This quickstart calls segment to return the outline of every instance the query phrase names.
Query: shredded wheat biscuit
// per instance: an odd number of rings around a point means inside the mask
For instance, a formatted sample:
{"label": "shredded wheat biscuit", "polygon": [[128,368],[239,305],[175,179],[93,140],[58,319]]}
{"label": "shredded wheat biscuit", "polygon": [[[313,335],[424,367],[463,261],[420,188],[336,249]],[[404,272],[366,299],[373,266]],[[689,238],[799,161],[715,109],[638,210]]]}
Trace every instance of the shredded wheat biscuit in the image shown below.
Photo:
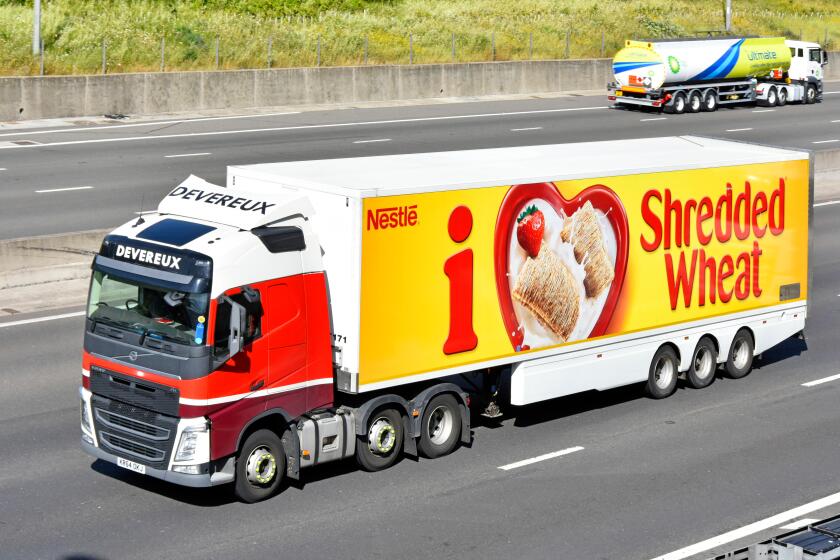
{"label": "shredded wheat biscuit", "polygon": [[586,275],[584,281],[587,296],[594,298],[601,294],[610,284],[614,278],[614,271],[604,246],[604,240],[592,203],[588,201],[570,218],[566,219],[561,234],[562,240],[573,244],[575,257],[578,262],[584,265]]}
{"label": "shredded wheat biscuit", "polygon": [[518,276],[512,296],[536,316],[539,322],[563,342],[567,340],[577,323],[579,312],[579,296],[573,276],[565,264],[547,245],[543,244],[536,259],[528,257]]}

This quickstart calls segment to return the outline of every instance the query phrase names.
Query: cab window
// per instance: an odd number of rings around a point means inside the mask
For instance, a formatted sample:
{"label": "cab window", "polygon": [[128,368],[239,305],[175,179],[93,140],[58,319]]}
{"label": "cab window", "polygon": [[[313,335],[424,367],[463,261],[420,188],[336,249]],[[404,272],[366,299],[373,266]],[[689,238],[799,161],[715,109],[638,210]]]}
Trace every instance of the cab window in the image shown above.
{"label": "cab window", "polygon": [[[244,338],[244,344],[247,345],[251,343],[262,335],[262,325],[263,309],[259,290],[247,288],[248,293],[242,292],[228,296],[231,300],[244,307],[246,314]],[[216,355],[223,355],[227,353],[229,340],[231,307],[230,303],[223,299],[217,303],[214,333],[214,350]]]}
{"label": "cab window", "polygon": [[809,52],[809,61],[818,63],[818,64],[822,62],[821,58],[820,51],[819,49],[810,49]]}

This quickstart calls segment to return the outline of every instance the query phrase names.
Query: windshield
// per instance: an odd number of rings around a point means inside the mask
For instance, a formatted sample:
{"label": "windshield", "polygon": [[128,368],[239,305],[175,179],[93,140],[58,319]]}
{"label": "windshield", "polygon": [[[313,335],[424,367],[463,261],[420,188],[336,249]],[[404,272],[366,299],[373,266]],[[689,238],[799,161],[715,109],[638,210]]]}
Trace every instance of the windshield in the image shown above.
{"label": "windshield", "polygon": [[162,340],[195,346],[204,344],[206,335],[206,320],[209,298],[208,293],[187,293],[138,283],[110,275],[101,271],[94,271],[87,314],[90,319],[115,327],[132,331],[152,339]]}

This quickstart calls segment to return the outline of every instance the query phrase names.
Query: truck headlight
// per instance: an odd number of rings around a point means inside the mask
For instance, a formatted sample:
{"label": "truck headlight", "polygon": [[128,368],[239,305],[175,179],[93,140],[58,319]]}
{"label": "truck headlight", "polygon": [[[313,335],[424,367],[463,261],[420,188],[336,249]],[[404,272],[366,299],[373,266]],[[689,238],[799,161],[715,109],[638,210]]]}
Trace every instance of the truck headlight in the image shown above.
{"label": "truck headlight", "polygon": [[209,426],[205,419],[201,419],[201,424],[185,427],[181,435],[174,461],[178,462],[185,461],[192,461],[197,459],[201,462],[209,461]]}

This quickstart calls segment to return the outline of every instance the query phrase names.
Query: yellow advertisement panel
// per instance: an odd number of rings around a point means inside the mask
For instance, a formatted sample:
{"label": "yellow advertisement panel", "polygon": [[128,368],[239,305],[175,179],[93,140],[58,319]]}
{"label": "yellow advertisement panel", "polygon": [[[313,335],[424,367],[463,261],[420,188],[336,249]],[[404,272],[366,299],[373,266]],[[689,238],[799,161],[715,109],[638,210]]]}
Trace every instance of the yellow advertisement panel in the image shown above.
{"label": "yellow advertisement panel", "polygon": [[786,302],[807,299],[809,183],[807,160],[450,191],[366,199],[363,212],[360,385],[563,346],[598,337],[606,337],[780,304],[783,285]]}

